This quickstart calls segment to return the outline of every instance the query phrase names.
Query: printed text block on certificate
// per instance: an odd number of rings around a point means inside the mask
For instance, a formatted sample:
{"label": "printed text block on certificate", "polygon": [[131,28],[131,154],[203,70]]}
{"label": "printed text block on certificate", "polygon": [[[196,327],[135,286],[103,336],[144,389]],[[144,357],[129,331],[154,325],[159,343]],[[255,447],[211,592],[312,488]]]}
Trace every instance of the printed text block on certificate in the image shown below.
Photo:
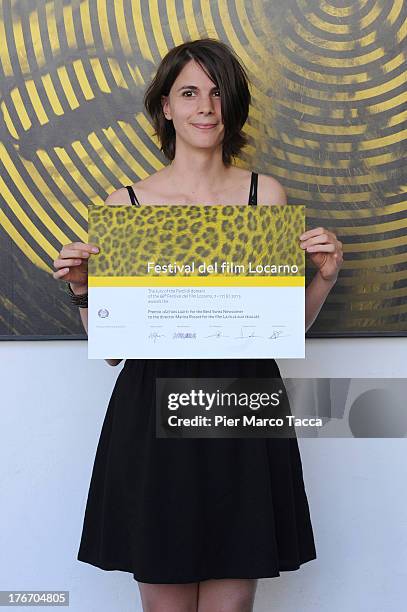
{"label": "printed text block on certificate", "polygon": [[100,246],[100,253],[91,257],[89,264],[88,355],[90,359],[113,358],[189,358],[303,358],[305,354],[305,255],[299,244],[299,237],[305,228],[305,206],[164,205],[124,206],[93,206],[89,206],[89,241]]}

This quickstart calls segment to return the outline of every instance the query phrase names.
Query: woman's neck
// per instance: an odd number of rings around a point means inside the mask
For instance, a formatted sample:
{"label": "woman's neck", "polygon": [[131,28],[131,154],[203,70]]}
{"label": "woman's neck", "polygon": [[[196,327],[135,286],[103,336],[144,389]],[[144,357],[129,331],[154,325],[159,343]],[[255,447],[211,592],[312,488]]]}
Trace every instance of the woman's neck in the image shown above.
{"label": "woman's neck", "polygon": [[179,146],[174,159],[166,170],[166,177],[175,185],[182,185],[182,189],[192,196],[199,195],[219,190],[224,187],[226,178],[229,173],[229,168],[224,165],[222,157],[222,148],[216,150],[216,151],[204,149],[200,150],[186,150]]}

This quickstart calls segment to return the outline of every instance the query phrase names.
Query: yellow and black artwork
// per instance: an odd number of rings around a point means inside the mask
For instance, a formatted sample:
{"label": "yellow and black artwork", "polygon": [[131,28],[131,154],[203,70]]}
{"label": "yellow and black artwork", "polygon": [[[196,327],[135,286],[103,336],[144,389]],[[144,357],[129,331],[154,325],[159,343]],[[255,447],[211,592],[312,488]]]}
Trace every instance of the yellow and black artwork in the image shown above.
{"label": "yellow and black artwork", "polygon": [[[143,92],[165,52],[184,41],[210,36],[228,42],[246,66],[252,83],[252,108],[245,130],[250,142],[236,163],[276,177],[286,188],[289,204],[306,206],[307,228],[322,225],[335,232],[344,245],[344,263],[338,281],[308,335],[321,336],[406,335],[407,326],[407,225],[405,139],[407,128],[407,3],[399,0],[32,0],[3,0],[0,4],[0,333],[2,339],[83,337],[78,311],[69,304],[64,283],[53,280],[53,262],[64,243],[87,240],[88,204],[100,205],[111,191],[147,176],[166,164],[142,104]],[[310,280],[315,270],[308,268],[306,277]]]}

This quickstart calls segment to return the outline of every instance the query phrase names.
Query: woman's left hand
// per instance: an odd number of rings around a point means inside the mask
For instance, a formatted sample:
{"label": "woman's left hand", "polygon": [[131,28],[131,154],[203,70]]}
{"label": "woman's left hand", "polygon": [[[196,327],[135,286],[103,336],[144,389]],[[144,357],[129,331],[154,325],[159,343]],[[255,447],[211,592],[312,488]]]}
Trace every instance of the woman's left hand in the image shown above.
{"label": "woman's left hand", "polygon": [[343,256],[342,243],[337,238],[335,234],[322,227],[318,227],[311,230],[307,231],[300,236],[300,245],[309,255],[311,260],[318,269],[320,274],[324,280],[336,280],[343,261]]}

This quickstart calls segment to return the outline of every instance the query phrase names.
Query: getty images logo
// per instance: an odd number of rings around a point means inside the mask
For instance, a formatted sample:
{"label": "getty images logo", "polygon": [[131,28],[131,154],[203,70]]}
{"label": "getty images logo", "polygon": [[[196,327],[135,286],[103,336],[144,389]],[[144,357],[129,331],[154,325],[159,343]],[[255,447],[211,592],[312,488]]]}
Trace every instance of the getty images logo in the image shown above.
{"label": "getty images logo", "polygon": [[109,311],[105,308],[103,308],[98,310],[98,316],[101,318],[105,318],[109,317]]}

